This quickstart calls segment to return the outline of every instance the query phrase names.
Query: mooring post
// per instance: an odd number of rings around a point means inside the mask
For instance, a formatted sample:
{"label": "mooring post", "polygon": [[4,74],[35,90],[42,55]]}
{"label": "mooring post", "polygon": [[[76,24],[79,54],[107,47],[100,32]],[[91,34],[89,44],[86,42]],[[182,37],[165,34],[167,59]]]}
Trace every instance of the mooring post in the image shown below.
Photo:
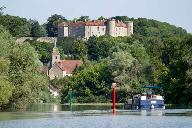
{"label": "mooring post", "polygon": [[112,83],[113,93],[113,114],[116,114],[116,83]]}
{"label": "mooring post", "polygon": [[69,91],[69,95],[70,105],[70,110],[72,113],[72,89],[70,87]]}

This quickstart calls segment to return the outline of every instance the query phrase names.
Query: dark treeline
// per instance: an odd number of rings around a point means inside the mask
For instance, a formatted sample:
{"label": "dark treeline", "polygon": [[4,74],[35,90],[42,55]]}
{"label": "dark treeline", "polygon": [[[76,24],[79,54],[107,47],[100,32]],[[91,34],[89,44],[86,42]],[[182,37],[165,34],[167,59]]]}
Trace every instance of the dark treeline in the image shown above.
{"label": "dark treeline", "polygon": [[[134,21],[134,35],[131,37],[112,37],[107,35],[99,37],[91,37],[88,41],[72,38],[65,38],[57,43],[62,57],[62,59],[81,59],[84,61],[84,65],[78,68],[71,77],[65,77],[61,79],[56,79],[51,81],[54,86],[61,90],[62,99],[62,103],[68,102],[68,92],[69,88],[73,88],[74,98],[74,102],[111,102],[111,83],[115,81],[119,86],[117,92],[117,96],[118,102],[124,102],[131,94],[131,92],[139,92],[142,85],[158,85],[163,87],[166,103],[181,104],[192,105],[192,37],[183,29],[167,23],[145,18],[140,18],[136,19],[125,16],[117,16],[113,19],[121,20],[125,22],[129,20]],[[26,74],[20,75],[27,72],[27,69],[33,72],[37,73],[35,68],[27,68],[24,66],[28,66],[28,62],[22,63],[16,59],[26,60],[30,58],[21,56],[15,57],[19,53],[26,48],[21,48],[17,54],[11,54],[8,62],[4,61],[4,55],[0,64],[0,70],[5,73],[2,78],[4,82],[1,87],[0,90],[7,89],[7,93],[0,93],[1,97],[7,95],[4,100],[1,99],[0,104],[6,104],[15,99],[13,97],[18,97],[17,101],[25,101],[22,96],[28,96],[27,93],[21,92],[21,96],[16,94],[13,90],[22,85],[20,91],[24,84],[30,88],[35,87],[32,85],[37,85],[38,89],[44,86],[42,82],[41,77],[34,82],[41,82],[36,84],[32,84],[33,82],[24,82],[22,77],[28,76],[33,78],[35,75]],[[48,18],[47,22],[41,26],[36,20],[27,20],[24,18],[0,14],[0,24],[9,31],[11,35],[15,37],[26,36],[32,36],[36,37],[41,36],[57,36],[57,24],[64,21],[67,22],[71,21],[60,15],[55,14]],[[44,63],[51,61],[51,53],[53,45],[46,43],[31,41],[30,44],[34,47],[38,54],[39,59]],[[73,20],[79,21],[92,20],[87,16],[82,16]],[[21,55],[28,55],[31,50],[25,50]],[[1,41],[2,43],[9,39],[6,37],[2,37]],[[18,47],[31,47],[26,44]],[[11,65],[4,69],[5,63]],[[32,60],[37,57],[35,54],[34,56],[30,56]],[[35,61],[29,61],[32,66]],[[98,19],[105,19],[103,16]],[[29,95],[28,100],[30,98],[33,96]],[[11,68],[14,72],[10,72]],[[3,88],[6,84],[7,86]]]}

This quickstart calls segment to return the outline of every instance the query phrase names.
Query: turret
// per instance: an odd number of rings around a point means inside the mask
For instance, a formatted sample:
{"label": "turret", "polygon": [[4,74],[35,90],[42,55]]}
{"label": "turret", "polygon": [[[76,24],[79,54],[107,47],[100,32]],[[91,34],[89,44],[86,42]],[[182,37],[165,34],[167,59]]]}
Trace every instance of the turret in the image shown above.
{"label": "turret", "polygon": [[127,26],[127,36],[131,36],[133,33],[133,21],[128,21]]}
{"label": "turret", "polygon": [[53,50],[52,55],[52,66],[55,62],[59,62],[60,60],[60,55],[59,50],[56,46],[56,41],[55,41]]}
{"label": "turret", "polygon": [[107,34],[112,35],[110,36],[115,36],[115,19],[111,19],[107,21]]}
{"label": "turret", "polygon": [[68,24],[65,22],[61,22],[63,23],[59,23],[57,28],[58,30],[58,37],[68,37]]}

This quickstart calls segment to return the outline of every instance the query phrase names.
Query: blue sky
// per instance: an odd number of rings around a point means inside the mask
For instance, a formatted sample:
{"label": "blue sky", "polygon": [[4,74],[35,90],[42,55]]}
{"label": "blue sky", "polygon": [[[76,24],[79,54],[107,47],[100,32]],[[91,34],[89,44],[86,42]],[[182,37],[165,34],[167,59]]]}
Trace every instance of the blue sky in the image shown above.
{"label": "blue sky", "polygon": [[182,27],[188,31],[188,32],[192,33],[192,0],[0,0],[0,6],[6,6],[6,9],[3,11],[7,14],[19,16],[24,17],[28,19],[35,19],[42,23],[46,22],[47,18],[53,14],[58,14],[62,15],[68,19],[72,19],[84,15],[88,15],[91,19],[95,19],[99,17],[99,16],[103,16],[108,18],[114,16],[120,15],[121,16],[125,15],[125,16],[137,18],[142,17],[159,20],[160,21],[167,22],[174,25]]}

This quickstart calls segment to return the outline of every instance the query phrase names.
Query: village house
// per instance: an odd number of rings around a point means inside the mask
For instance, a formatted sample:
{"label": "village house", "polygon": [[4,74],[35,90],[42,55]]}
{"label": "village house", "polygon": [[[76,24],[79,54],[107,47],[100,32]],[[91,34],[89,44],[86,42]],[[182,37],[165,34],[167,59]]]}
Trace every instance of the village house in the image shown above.
{"label": "village house", "polygon": [[57,78],[62,78],[66,76],[71,76],[73,72],[77,67],[82,65],[84,63],[80,60],[60,60],[60,54],[58,48],[56,46],[56,42],[55,45],[53,49],[52,56],[52,65],[50,71],[49,69],[49,74],[50,80]]}

